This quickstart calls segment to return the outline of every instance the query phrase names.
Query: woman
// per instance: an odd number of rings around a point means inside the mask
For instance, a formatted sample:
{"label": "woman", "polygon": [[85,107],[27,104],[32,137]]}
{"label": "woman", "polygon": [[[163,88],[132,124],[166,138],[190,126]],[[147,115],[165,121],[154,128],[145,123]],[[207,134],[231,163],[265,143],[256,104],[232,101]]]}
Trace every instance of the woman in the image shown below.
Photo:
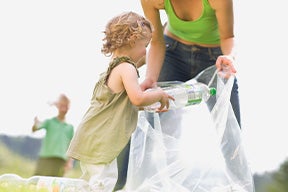
{"label": "woman", "polygon": [[[234,22],[233,13],[233,4],[232,0],[141,0],[141,4],[146,17],[152,24],[154,28],[149,51],[147,55],[147,68],[146,77],[144,81],[141,85],[143,89],[150,88],[156,81],[172,81],[176,80],[185,82],[197,76],[200,72],[213,65],[220,71],[225,71],[226,77],[227,78],[236,71],[234,64],[235,63],[234,36],[233,26]],[[231,95],[231,102],[235,115],[240,126],[241,125],[237,78],[236,77]],[[164,27],[161,22],[160,13],[161,9],[165,11],[168,20]],[[210,78],[216,70],[210,70]]]}

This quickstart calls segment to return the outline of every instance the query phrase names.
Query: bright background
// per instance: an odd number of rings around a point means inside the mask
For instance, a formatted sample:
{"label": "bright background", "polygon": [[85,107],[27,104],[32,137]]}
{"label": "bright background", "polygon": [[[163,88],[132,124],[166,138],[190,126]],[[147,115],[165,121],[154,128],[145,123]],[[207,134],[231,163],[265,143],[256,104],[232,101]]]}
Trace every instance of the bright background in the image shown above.
{"label": "bright background", "polygon": [[[62,92],[67,94],[71,99],[71,108],[68,114],[67,121],[71,122],[76,128],[88,106],[92,91],[100,73],[106,70],[108,59],[101,54],[100,50],[102,43],[103,32],[106,22],[120,12],[131,10],[142,14],[139,0],[106,0],[101,2],[93,0],[51,0],[47,1],[41,0],[8,0],[10,1],[0,1],[0,96],[0,133],[11,135],[25,135],[38,136],[30,132],[34,116],[39,116],[40,120],[56,114],[56,109],[47,104],[52,101]],[[247,157],[253,172],[263,172],[275,169],[288,157],[288,142],[287,135],[286,110],[288,106],[286,97],[287,91],[284,83],[286,78],[284,67],[287,56],[285,46],[287,42],[287,29],[283,20],[287,17],[287,12],[284,6],[281,6],[281,0],[276,0],[272,3],[258,0],[235,0],[235,32],[238,50],[237,63],[241,108],[242,106],[243,136]]]}

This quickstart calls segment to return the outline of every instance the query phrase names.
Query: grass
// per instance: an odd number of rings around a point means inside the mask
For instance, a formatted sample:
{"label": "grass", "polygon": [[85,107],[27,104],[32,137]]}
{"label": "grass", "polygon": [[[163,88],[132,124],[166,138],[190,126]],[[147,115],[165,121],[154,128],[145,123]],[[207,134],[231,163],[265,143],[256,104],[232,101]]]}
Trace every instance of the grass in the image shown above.
{"label": "grass", "polygon": [[[0,149],[1,153],[0,160],[0,175],[7,174],[5,173],[15,174],[21,177],[26,178],[32,177],[36,165],[36,161],[31,159],[25,158],[17,154],[12,152],[8,149],[5,146],[5,145],[0,142]],[[78,178],[81,176],[81,172],[79,164],[80,163],[76,161],[74,168],[68,171],[65,175],[65,177],[74,178]]]}
{"label": "grass", "polygon": [[[36,185],[32,183],[26,184],[29,179],[33,178],[33,174],[36,164],[35,160],[28,159],[21,156],[17,154],[12,152],[6,148],[4,144],[0,143],[0,149],[1,153],[0,160],[0,192],[36,192]],[[77,162],[76,160],[74,168],[70,170],[65,174],[63,179],[78,179],[81,175],[81,171],[78,160]],[[47,187],[40,188],[37,185],[37,192],[44,192],[49,191]],[[72,188],[77,186],[70,186],[71,189],[66,191],[79,191]],[[54,185],[53,191],[58,191],[55,189],[61,185]],[[10,177],[10,179],[4,179]],[[16,179],[12,179],[16,177]]]}

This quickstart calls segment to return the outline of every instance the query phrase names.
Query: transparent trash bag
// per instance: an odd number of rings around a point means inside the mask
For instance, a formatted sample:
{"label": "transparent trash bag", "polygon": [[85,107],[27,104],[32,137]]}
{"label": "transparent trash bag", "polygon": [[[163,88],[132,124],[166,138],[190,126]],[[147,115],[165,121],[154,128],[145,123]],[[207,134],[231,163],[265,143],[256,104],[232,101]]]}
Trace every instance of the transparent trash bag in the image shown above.
{"label": "transparent trash bag", "polygon": [[217,88],[216,100],[211,107],[208,100],[208,103],[203,102],[198,105],[194,105],[162,113],[149,113],[142,110],[139,114],[138,126],[132,136],[127,181],[127,183],[124,191],[147,192],[254,192],[253,178],[245,156],[244,150],[241,141],[241,132],[230,103],[230,95],[234,80],[234,76],[224,80],[218,75],[216,75],[215,68],[211,67],[190,81],[200,81]]}

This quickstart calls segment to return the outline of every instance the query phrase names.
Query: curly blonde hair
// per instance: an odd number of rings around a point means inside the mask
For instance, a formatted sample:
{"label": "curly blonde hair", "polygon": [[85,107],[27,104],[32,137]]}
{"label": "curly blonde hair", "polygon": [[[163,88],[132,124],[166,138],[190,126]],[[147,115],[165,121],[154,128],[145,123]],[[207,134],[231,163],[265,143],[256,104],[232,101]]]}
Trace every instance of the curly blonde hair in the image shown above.
{"label": "curly blonde hair", "polygon": [[152,33],[152,27],[150,22],[142,16],[134,12],[125,12],[111,19],[107,24],[104,32],[105,36],[103,39],[103,45],[101,51],[104,55],[109,56],[117,49],[123,46],[128,45],[138,39],[147,37],[147,33]]}

